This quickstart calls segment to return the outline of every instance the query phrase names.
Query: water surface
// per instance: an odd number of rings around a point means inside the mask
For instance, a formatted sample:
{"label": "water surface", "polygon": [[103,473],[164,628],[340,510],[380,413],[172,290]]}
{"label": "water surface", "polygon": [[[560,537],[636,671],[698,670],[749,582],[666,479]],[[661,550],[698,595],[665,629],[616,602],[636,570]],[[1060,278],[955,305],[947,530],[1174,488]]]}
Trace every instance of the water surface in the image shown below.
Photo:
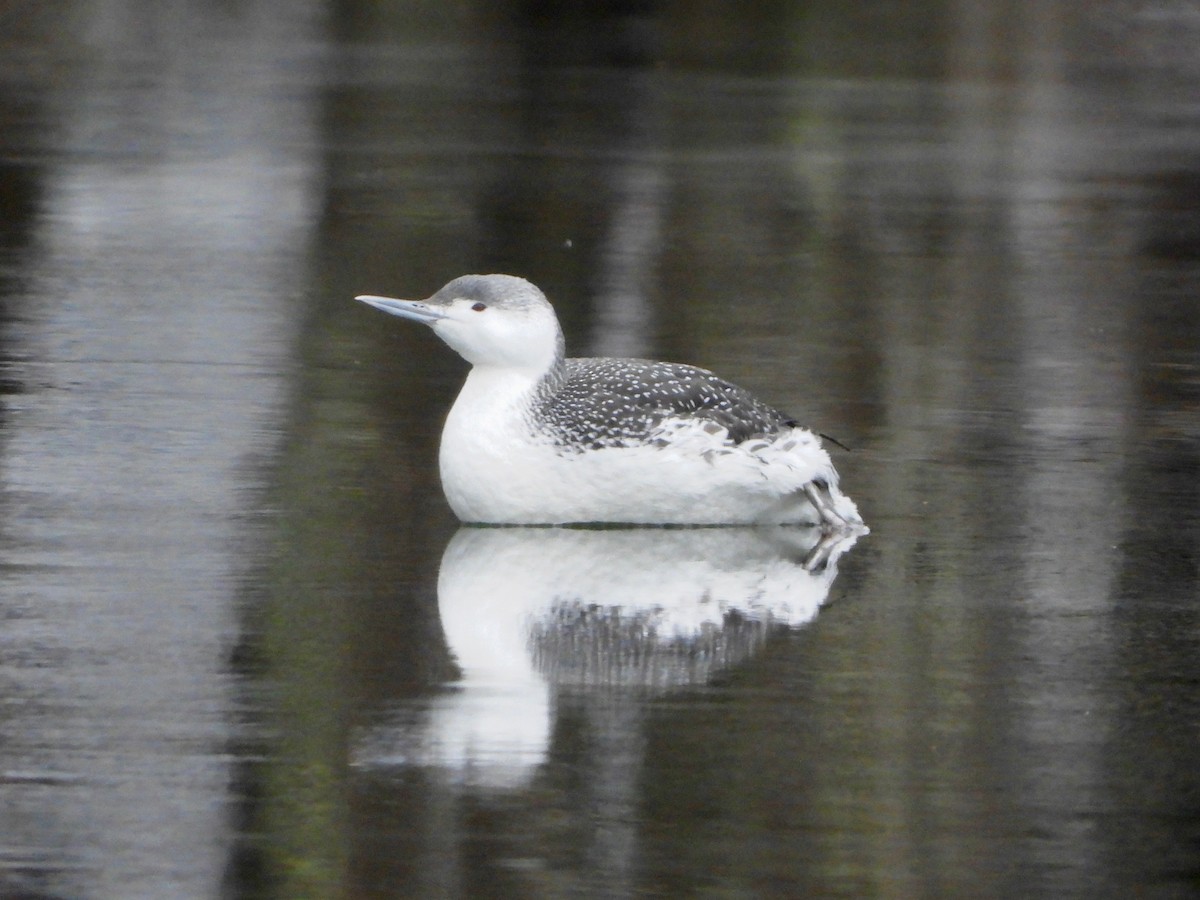
{"label": "water surface", "polygon": [[[54,897],[1194,896],[1200,889],[1200,620],[1197,555],[1200,532],[1200,117],[1199,23],[1186,4],[884,6],[860,13],[824,4],[700,18],[654,4],[583,14],[543,6],[322,4],[78,2],[6,11],[0,47],[0,894]],[[853,449],[834,458],[873,533],[813,564],[811,534],[795,530],[460,530],[441,497],[435,466],[438,432],[465,365],[426,331],[353,303],[358,292],[420,297],[468,271],[507,271],[534,279],[556,302],[572,354],[637,354],[709,366]]]}

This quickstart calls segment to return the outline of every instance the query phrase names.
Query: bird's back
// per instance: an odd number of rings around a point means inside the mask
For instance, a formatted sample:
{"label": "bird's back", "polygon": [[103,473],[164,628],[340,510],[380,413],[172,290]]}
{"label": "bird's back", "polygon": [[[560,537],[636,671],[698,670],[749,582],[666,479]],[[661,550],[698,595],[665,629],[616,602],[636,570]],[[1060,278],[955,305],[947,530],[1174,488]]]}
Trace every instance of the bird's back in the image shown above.
{"label": "bird's back", "polygon": [[607,358],[574,358],[565,360],[557,375],[547,379],[531,411],[540,429],[551,431],[560,445],[581,450],[637,446],[655,442],[661,435],[661,425],[668,420],[685,418],[711,423],[714,436],[724,430],[724,439],[736,445],[754,436],[771,435],[795,425],[794,421],[777,410],[755,399],[749,392],[699,367],[639,359]]}

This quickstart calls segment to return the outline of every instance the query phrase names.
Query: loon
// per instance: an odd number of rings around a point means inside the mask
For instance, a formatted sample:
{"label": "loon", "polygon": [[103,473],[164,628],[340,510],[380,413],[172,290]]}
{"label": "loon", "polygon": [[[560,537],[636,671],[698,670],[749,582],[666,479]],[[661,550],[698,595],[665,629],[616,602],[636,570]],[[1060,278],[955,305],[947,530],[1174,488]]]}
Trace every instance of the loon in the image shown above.
{"label": "loon", "polygon": [[840,491],[836,471],[818,436],[741,388],[704,369],[682,364],[623,358],[566,358],[563,334],[551,304],[534,284],[516,276],[495,274],[459,276],[422,302],[360,294],[356,299],[388,313],[425,324],[473,366],[444,424],[439,457],[441,479],[448,503],[462,522],[480,524],[541,525],[616,523],[651,525],[809,524],[830,531],[866,530],[855,504]]}

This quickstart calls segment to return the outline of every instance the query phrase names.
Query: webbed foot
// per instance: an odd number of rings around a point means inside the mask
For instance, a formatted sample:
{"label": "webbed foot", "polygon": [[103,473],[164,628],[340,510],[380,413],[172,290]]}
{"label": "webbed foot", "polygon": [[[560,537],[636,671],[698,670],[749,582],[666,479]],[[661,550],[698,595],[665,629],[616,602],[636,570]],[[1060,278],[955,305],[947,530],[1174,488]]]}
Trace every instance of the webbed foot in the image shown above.
{"label": "webbed foot", "polygon": [[861,523],[850,521],[836,511],[830,489],[828,484],[822,481],[815,480],[805,485],[803,489],[805,495],[816,511],[821,521],[821,527],[827,530],[846,531],[858,528]]}

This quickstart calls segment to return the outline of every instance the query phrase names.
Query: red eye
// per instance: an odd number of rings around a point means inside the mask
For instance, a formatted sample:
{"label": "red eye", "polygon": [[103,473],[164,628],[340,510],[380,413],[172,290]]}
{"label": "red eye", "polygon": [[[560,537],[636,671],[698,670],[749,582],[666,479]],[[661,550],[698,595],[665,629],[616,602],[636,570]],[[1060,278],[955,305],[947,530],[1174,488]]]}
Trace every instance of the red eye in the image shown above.
{"label": "red eye", "polygon": [[481,302],[477,302],[472,306],[472,310],[477,312],[481,312],[487,309],[487,304]]}

